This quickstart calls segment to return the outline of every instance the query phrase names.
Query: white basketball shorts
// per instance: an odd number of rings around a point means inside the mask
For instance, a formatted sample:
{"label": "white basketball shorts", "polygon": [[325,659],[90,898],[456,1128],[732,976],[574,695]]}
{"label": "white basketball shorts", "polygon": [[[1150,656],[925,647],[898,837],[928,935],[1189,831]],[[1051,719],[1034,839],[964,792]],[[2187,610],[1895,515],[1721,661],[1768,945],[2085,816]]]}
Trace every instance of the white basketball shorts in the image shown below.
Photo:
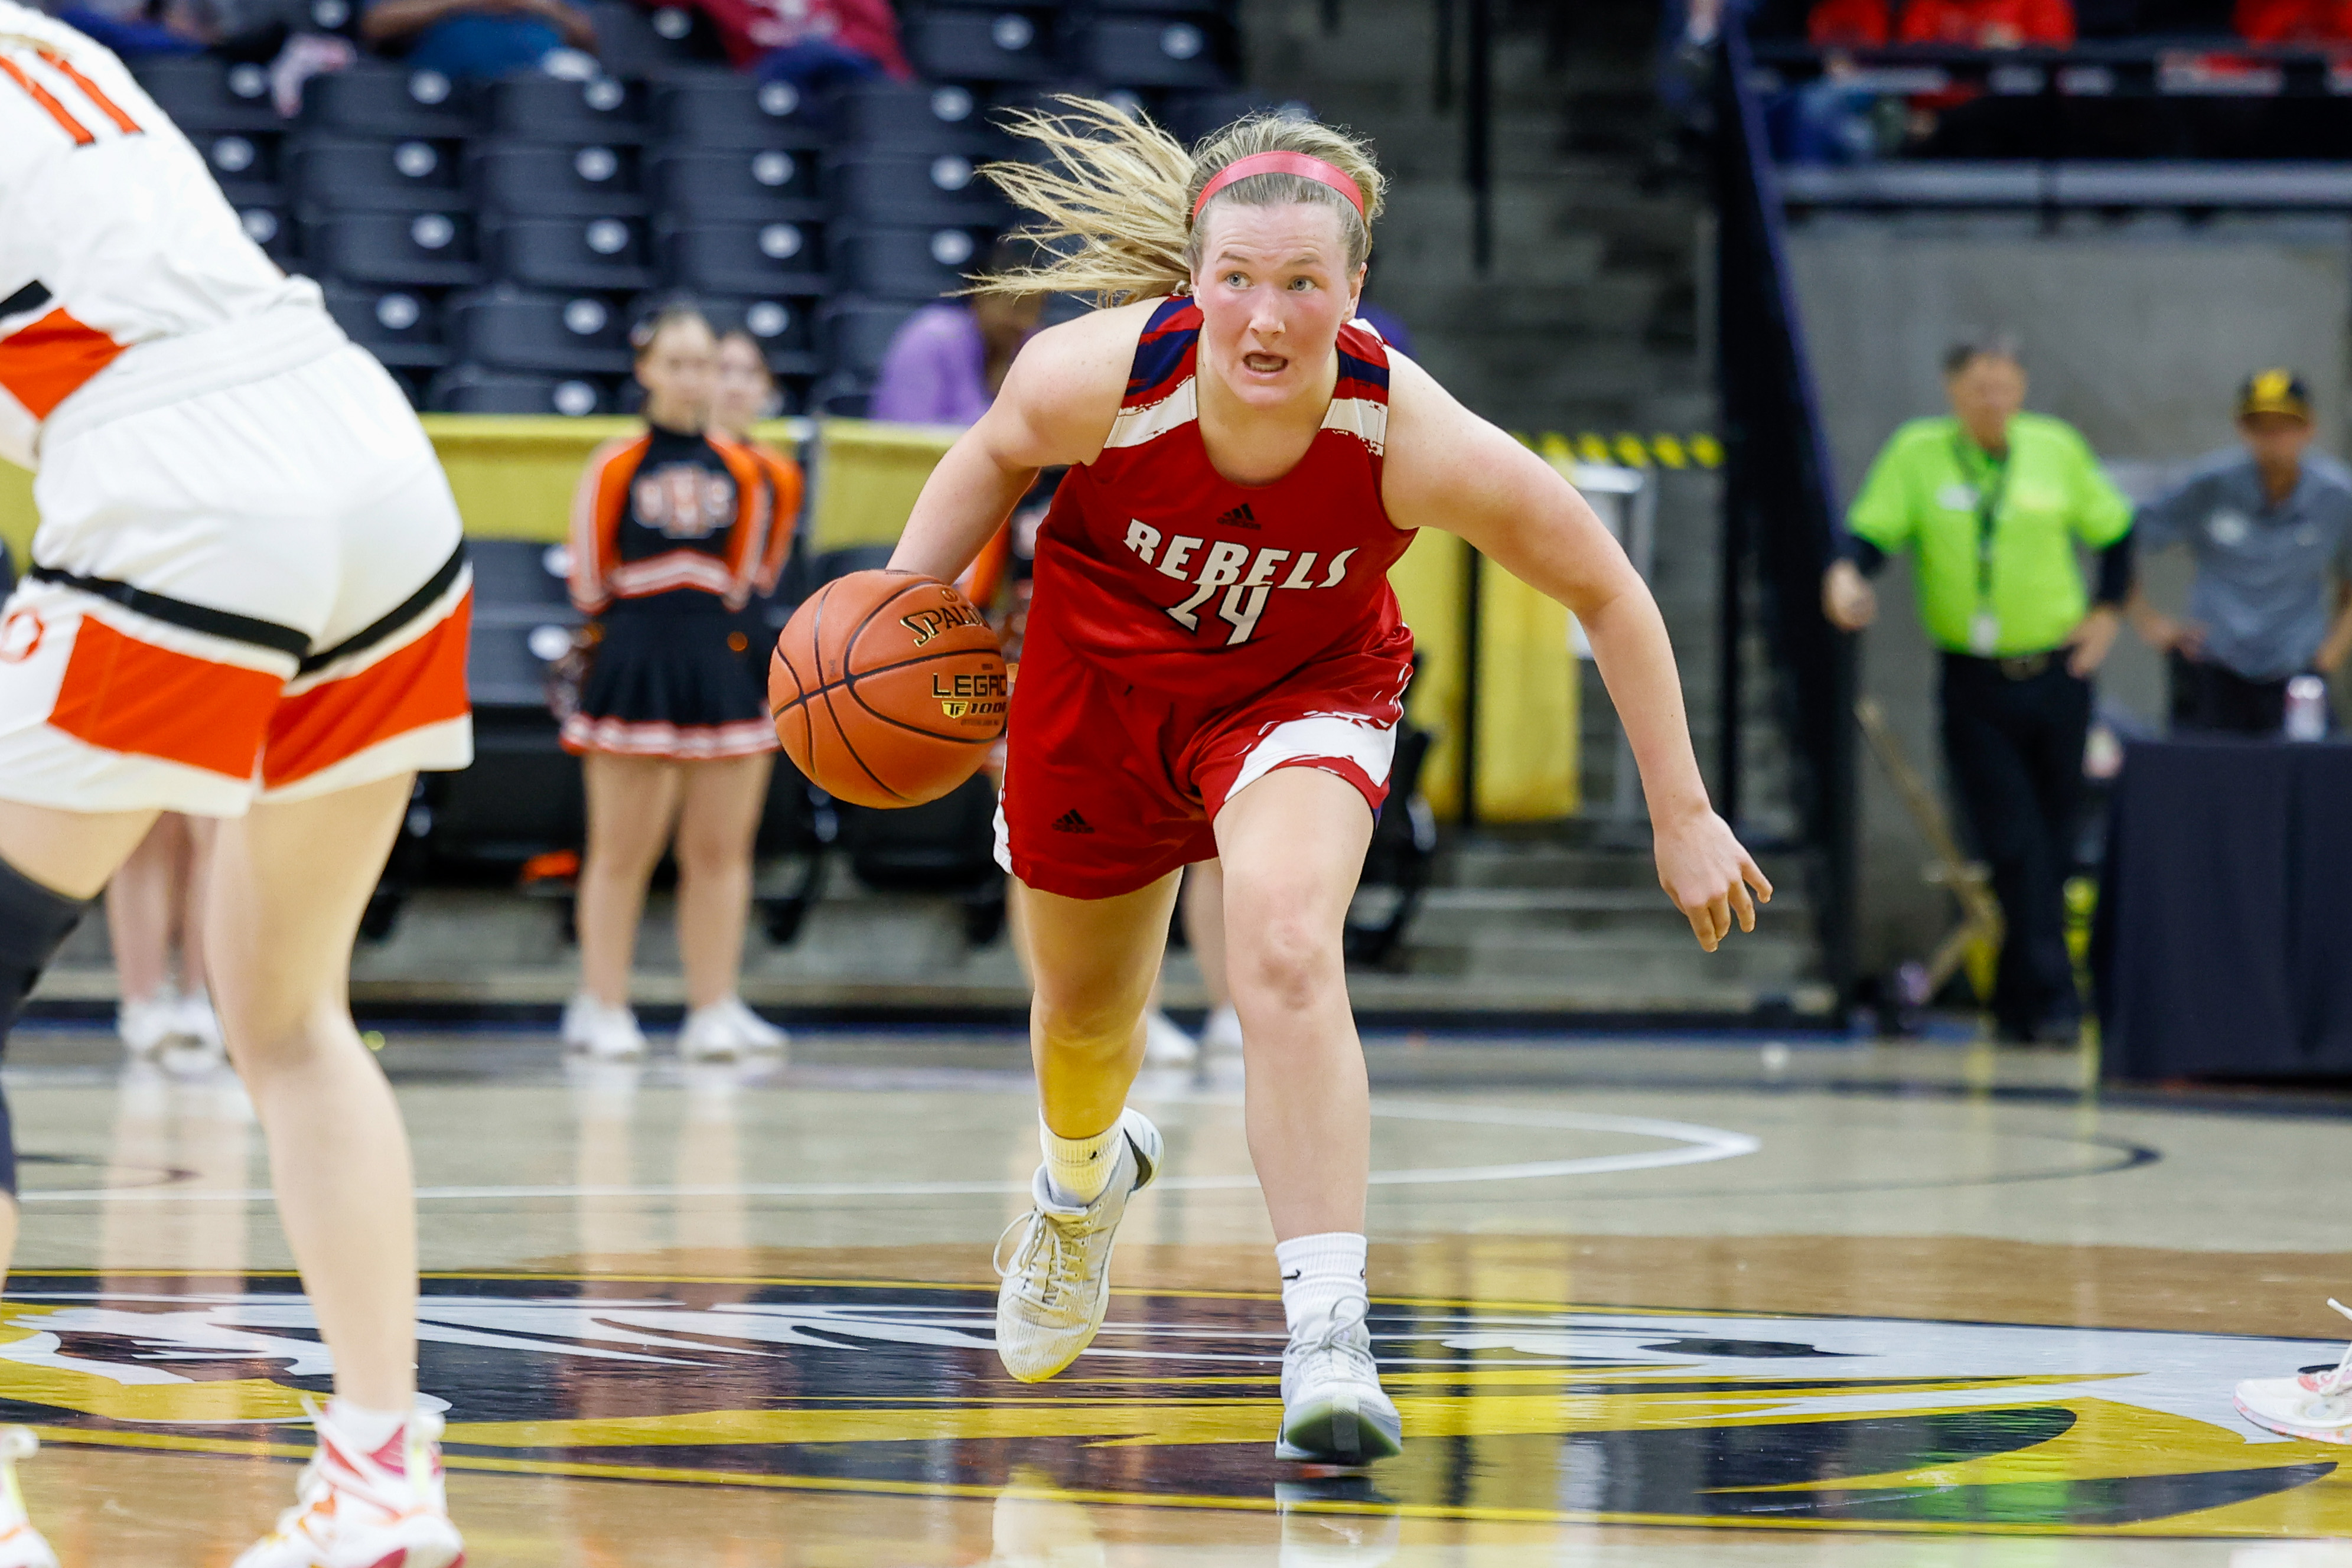
{"label": "white basketball shorts", "polygon": [[215,816],[241,815],[253,800],[304,798],[421,769],[459,769],[472,760],[465,667],[471,588],[454,499],[423,431],[389,375],[364,351],[345,344],[289,370],[139,411],[46,431],[34,493],[40,517],[29,570],[0,612],[0,799],[84,811],[161,809]]}

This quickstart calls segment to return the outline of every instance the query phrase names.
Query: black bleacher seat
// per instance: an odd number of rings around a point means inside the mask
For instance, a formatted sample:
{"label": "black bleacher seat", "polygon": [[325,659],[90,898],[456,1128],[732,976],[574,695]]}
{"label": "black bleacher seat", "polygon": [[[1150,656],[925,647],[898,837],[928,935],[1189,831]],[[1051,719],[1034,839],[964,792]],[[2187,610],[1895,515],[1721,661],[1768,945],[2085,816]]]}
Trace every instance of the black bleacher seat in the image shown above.
{"label": "black bleacher seat", "polygon": [[617,78],[647,79],[725,63],[725,51],[713,25],[697,7],[667,4],[648,10],[629,0],[592,0],[583,7],[596,31],[598,57],[606,71]]}
{"label": "black bleacher seat", "polygon": [[305,129],[354,135],[453,139],[465,137],[477,130],[473,96],[467,87],[435,70],[411,71],[395,67],[364,65],[315,76],[304,83],[301,120]]}
{"label": "black bleacher seat", "polygon": [[815,145],[805,138],[818,131],[822,123],[807,96],[788,82],[758,82],[732,72],[699,72],[655,84],[652,103],[654,123],[660,138],[673,146],[705,150]]}
{"label": "black bleacher seat", "polygon": [[841,229],[831,247],[833,282],[837,291],[879,298],[927,300],[965,287],[966,274],[981,264],[988,243],[987,230],[943,225],[929,226],[879,225]]}
{"label": "black bleacher seat", "polygon": [[1050,12],[1012,10],[974,11],[936,10],[909,18],[904,28],[905,53],[924,76],[952,81],[990,82],[1045,82],[1056,77]]}
{"label": "black bleacher seat", "polygon": [[625,375],[632,367],[628,312],[593,295],[565,297],[499,287],[451,301],[449,338],[458,355],[468,361],[499,371],[606,376]]}
{"label": "black bleacher seat", "polygon": [[958,152],[912,155],[857,152],[841,155],[826,163],[826,181],[835,213],[845,219],[869,225],[1000,226],[1013,222],[1015,214],[990,182],[977,173],[973,161]]}
{"label": "black bleacher seat", "polygon": [[1219,88],[1229,79],[1219,57],[1216,39],[1202,19],[1171,16],[1098,17],[1083,32],[1078,52],[1081,68],[1101,80],[1139,88]]}
{"label": "black bleacher seat", "polygon": [[667,281],[709,294],[747,296],[821,295],[829,291],[824,267],[823,229],[817,225],[779,220],[766,224],[689,225],[672,231],[666,239]]}
{"label": "black bleacher seat", "polygon": [[572,143],[639,144],[650,137],[645,86],[602,76],[581,82],[538,74],[502,78],[485,89],[488,131],[509,139]]}
{"label": "black bleacher seat", "polygon": [[427,405],[436,412],[465,413],[530,414],[577,417],[620,411],[617,389],[601,378],[540,376],[499,371],[474,365],[461,363],[436,375],[427,392]]}
{"label": "black bleacher seat", "polygon": [[560,747],[556,724],[546,705],[547,666],[570,648],[572,629],[583,619],[568,601],[562,548],[529,540],[477,538],[467,543],[474,580],[473,629],[467,654],[467,691],[476,711],[476,763],[460,773],[429,776],[426,787],[433,821],[429,841],[433,855],[444,860],[517,862],[545,851],[577,846],[582,841],[583,812],[579,764]]}
{"label": "black bleacher seat", "polygon": [[1312,110],[1298,100],[1283,100],[1244,90],[1213,89],[1193,91],[1172,91],[1163,95],[1160,120],[1172,134],[1188,142],[1196,141],[1252,113],[1264,111],[1294,113],[1311,119]]}
{"label": "black bleacher seat", "polygon": [[645,220],[609,214],[584,217],[508,219],[493,226],[489,249],[499,277],[525,287],[567,290],[633,291],[649,287],[654,281],[649,236]]}
{"label": "black bleacher seat", "polygon": [[346,211],[397,213],[462,212],[473,206],[471,196],[462,188],[457,144],[445,141],[312,135],[299,139],[289,156],[290,189],[303,211]]}
{"label": "black bleacher seat", "polygon": [[912,154],[961,153],[977,162],[992,157],[1011,155],[1013,141],[988,122],[984,107],[971,89],[959,84],[925,84],[875,81],[846,88],[835,99],[834,108],[838,146],[877,152],[889,151]]}
{"label": "black bleacher seat", "polygon": [[175,57],[143,59],[131,64],[132,75],[182,131],[201,141],[204,133],[225,131],[281,131],[286,124],[275,111],[267,68],[249,61],[229,65],[211,57]]}
{"label": "black bleacher seat", "polygon": [[711,152],[686,151],[664,152],[649,164],[647,185],[667,214],[681,222],[760,222],[820,218],[818,157],[814,149],[770,147]]}
{"label": "black bleacher seat", "polygon": [[724,332],[740,328],[761,344],[772,369],[780,374],[811,374],[816,368],[816,322],[822,300],[810,297],[772,297],[751,298],[705,297],[697,301],[716,331]]}
{"label": "black bleacher seat", "polygon": [[984,774],[978,775],[938,800],[906,808],[881,810],[835,802],[837,846],[846,852],[852,873],[877,891],[961,895],[966,939],[977,946],[992,941],[1003,925],[1005,877],[994,860],[995,788]]}
{"label": "black bleacher seat", "polygon": [[517,216],[569,217],[616,216],[641,217],[648,211],[639,179],[639,149],[627,144],[525,145],[504,142],[475,146],[467,162],[467,185],[484,210]]}
{"label": "black bleacher seat", "polygon": [[852,298],[829,300],[823,308],[821,334],[828,361],[841,373],[862,384],[870,382],[880,367],[894,338],[904,322],[924,305],[914,301],[887,301]]}
{"label": "black bleacher seat", "polygon": [[282,201],[242,201],[236,208],[241,228],[250,239],[273,259],[283,263],[292,256],[297,231],[289,208]]}
{"label": "black bleacher seat", "polygon": [[428,287],[467,287],[481,280],[471,215],[462,213],[430,212],[415,214],[347,213],[305,221],[303,254],[308,268],[319,276],[352,283]]}
{"label": "black bleacher seat", "polygon": [[259,131],[228,131],[189,134],[231,205],[276,204],[283,201],[281,157],[285,138],[281,132]]}
{"label": "black bleacher seat", "polygon": [[418,290],[360,287],[331,282],[322,287],[328,308],[348,336],[394,370],[438,369],[449,362],[450,355],[444,338],[441,308],[432,295]]}

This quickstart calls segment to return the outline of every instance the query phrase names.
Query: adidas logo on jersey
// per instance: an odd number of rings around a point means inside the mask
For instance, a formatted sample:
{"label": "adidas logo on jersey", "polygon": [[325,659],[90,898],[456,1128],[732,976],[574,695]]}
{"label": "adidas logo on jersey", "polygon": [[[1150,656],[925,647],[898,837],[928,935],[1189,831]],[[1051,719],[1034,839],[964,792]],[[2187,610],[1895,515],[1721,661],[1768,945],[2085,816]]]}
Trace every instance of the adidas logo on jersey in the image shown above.
{"label": "adidas logo on jersey", "polygon": [[1214,527],[1256,530],[1260,528],[1248,503],[1244,503],[1221,515],[1216,520]]}
{"label": "adidas logo on jersey", "polygon": [[1053,822],[1052,826],[1055,831],[1087,834],[1094,833],[1094,830],[1076,809],[1072,809]]}

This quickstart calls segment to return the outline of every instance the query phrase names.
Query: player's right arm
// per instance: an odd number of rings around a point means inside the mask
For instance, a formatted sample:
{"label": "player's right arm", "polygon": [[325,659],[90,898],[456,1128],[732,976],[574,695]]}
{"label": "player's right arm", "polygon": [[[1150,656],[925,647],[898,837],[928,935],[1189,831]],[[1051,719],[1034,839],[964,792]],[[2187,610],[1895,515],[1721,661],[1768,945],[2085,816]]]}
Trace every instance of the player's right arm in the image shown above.
{"label": "player's right arm", "polygon": [[1040,332],[1022,348],[989,411],[961,435],[936,466],[918,499],[890,564],[893,569],[920,572],[946,581],[957,580],[1027,491],[1041,469],[1091,462],[1101,454],[1117,417],[1143,326],[1157,300],[1100,310]]}

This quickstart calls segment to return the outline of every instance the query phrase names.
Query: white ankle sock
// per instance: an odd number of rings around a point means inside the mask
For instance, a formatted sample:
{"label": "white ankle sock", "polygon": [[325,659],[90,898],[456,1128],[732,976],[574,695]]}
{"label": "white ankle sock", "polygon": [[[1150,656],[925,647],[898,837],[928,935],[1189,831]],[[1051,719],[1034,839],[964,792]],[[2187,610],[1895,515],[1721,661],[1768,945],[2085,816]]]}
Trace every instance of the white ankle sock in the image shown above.
{"label": "white ankle sock", "polygon": [[1278,1242],[1276,1249],[1287,1327],[1294,1334],[1328,1318],[1340,1300],[1366,1297],[1366,1237],[1354,1233],[1319,1233]]}
{"label": "white ankle sock", "polygon": [[373,1455],[401,1431],[409,1419],[409,1411],[391,1412],[364,1407],[339,1396],[332,1399],[324,1414],[339,1432],[367,1454]]}
{"label": "white ankle sock", "polygon": [[1117,1122],[1101,1134],[1081,1138],[1061,1138],[1040,1117],[1040,1137],[1050,1184],[1055,1197],[1067,1204],[1089,1205],[1108,1188],[1116,1162],[1116,1152],[1121,1131]]}

